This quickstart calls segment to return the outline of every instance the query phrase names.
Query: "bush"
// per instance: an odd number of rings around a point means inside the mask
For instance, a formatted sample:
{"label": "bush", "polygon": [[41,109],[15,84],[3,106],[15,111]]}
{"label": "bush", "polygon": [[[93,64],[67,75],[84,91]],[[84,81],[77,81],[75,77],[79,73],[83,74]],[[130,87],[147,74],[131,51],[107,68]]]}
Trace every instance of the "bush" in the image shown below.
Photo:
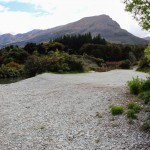
{"label": "bush", "polygon": [[67,54],[65,59],[67,59],[65,61],[68,65],[70,69],[70,71],[72,71],[75,72],[73,71],[84,72],[86,70],[84,64],[82,60],[73,55],[71,56],[72,55],[68,56],[70,55],[67,56]]}
{"label": "bush", "polygon": [[22,65],[19,64],[13,61],[11,62],[5,65],[7,66],[5,67],[17,69],[18,70],[22,68]]}
{"label": "bush", "polygon": [[118,115],[123,113],[124,112],[124,108],[121,106],[112,106],[111,109],[112,115]]}
{"label": "bush", "polygon": [[142,130],[145,131],[150,131],[150,113],[145,120],[142,126],[141,127]]}
{"label": "bush", "polygon": [[29,55],[26,51],[21,48],[15,47],[14,47],[11,49],[7,52],[6,53],[6,49],[4,53],[3,51],[2,58],[3,64],[7,64],[13,61],[19,64],[24,64]]}
{"label": "bush", "polygon": [[31,77],[36,75],[37,74],[45,72],[56,72],[60,73],[67,72],[84,72],[85,68],[83,63],[82,60],[81,60],[75,56],[67,54],[68,53],[62,53],[58,51],[54,52],[50,52],[52,53],[48,56],[41,56],[43,57],[33,56],[29,57],[25,65],[25,72],[27,76]]}
{"label": "bush", "polygon": [[128,109],[130,109],[134,110],[135,113],[138,113],[141,109],[141,107],[137,104],[134,102],[130,102],[128,105]]}
{"label": "bush", "polygon": [[140,88],[141,92],[150,91],[150,79],[146,79],[148,80],[144,80],[142,83]]}
{"label": "bush", "polygon": [[147,92],[143,92],[139,94],[139,97],[143,99],[146,105],[147,104],[150,102],[150,91],[145,91]]}
{"label": "bush", "polygon": [[126,61],[122,61],[122,62],[119,66],[120,68],[125,69],[130,69],[130,61],[128,60],[124,60]]}
{"label": "bush", "polygon": [[6,65],[2,65],[0,68],[0,78],[13,78],[21,76],[23,73],[23,69],[21,66],[20,69],[12,68],[14,67],[10,68],[12,67],[7,67]]}
{"label": "bush", "polygon": [[141,71],[148,72],[150,71],[150,60],[149,60],[145,57],[143,58],[139,61],[138,68],[137,70]]}
{"label": "bush", "polygon": [[135,94],[135,95],[139,94],[141,86],[141,85],[143,82],[143,80],[142,80],[137,77],[138,78],[133,78],[132,80],[127,82],[128,84],[129,89],[131,94]]}
{"label": "bush", "polygon": [[98,72],[105,72],[111,70],[109,68],[105,67],[106,68],[102,67],[95,68],[95,71]]}
{"label": "bush", "polygon": [[25,64],[24,71],[25,69],[25,74],[29,77],[33,77],[34,76],[41,71],[42,73],[41,69],[42,67],[40,62],[40,58],[36,56],[30,56],[27,60]]}
{"label": "bush", "polygon": [[138,117],[135,115],[135,111],[133,109],[129,109],[131,110],[128,110],[127,114],[127,118],[132,119],[136,119]]}

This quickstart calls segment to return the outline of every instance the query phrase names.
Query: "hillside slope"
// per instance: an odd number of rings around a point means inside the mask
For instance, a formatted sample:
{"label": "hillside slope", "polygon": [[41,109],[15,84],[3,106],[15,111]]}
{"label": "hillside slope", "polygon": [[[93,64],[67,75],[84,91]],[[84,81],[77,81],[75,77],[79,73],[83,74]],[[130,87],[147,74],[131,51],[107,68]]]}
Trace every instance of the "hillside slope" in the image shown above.
{"label": "hillside slope", "polygon": [[143,44],[143,45],[147,44],[147,41],[141,38],[137,37],[133,35],[127,31],[121,28],[119,24],[107,15],[98,15],[100,16],[87,17],[75,22],[60,26],[45,30],[34,30],[30,32],[23,34],[12,35],[10,34],[0,35],[0,47],[10,44],[12,44],[22,46],[29,42],[34,42],[38,43],[42,42],[46,42],[57,37],[68,34],[80,34],[89,33],[89,32],[93,35],[95,35],[99,34],[104,38],[109,41],[114,43],[133,44]]}

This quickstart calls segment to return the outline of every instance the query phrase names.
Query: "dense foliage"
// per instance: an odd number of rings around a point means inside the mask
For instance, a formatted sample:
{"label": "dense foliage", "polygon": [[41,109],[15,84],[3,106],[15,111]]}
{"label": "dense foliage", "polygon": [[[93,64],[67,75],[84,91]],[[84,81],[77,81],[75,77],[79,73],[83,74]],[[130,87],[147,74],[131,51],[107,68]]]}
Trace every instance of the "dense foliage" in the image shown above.
{"label": "dense foliage", "polygon": [[146,48],[145,50],[145,54],[146,58],[150,61],[150,42],[149,44]]}
{"label": "dense foliage", "polygon": [[83,45],[86,43],[91,43],[96,44],[105,45],[107,44],[106,40],[99,35],[98,35],[94,37],[92,37],[92,36],[89,32],[88,34],[80,35],[81,34],[77,35],[65,35],[62,37],[57,38],[53,41],[56,42],[63,43],[65,45],[70,49],[72,49],[76,51],[78,54],[78,51],[81,47]]}
{"label": "dense foliage", "polygon": [[128,11],[132,13],[134,18],[137,20],[142,27],[144,29],[149,30],[150,28],[150,1],[148,0],[124,0],[124,2],[126,5],[126,11]]}
{"label": "dense foliage", "polygon": [[26,62],[25,64],[25,68],[24,68],[27,75],[31,77],[31,76],[35,76],[37,74],[45,72],[57,72],[61,73],[66,72],[83,72],[85,71],[85,67],[83,61],[76,56],[72,55],[72,56],[66,53],[62,53],[62,52],[57,51],[52,53],[48,56],[41,56],[43,57],[36,56],[30,56]]}
{"label": "dense foliage", "polygon": [[[128,82],[128,85],[131,93],[134,94],[138,94],[140,99],[144,100],[144,103],[148,106],[144,106],[145,108],[145,112],[149,114],[147,116],[141,127],[142,130],[146,131],[150,131],[150,81],[149,77],[147,80],[142,80],[138,78],[137,78]],[[131,12],[134,16],[134,17],[139,23],[142,27],[143,29],[150,30],[150,1],[148,0],[124,0],[124,2],[126,5],[126,11]],[[145,50],[145,54],[139,63],[138,70],[148,72],[150,72],[150,43]],[[136,112],[132,109],[133,110],[128,111],[128,118],[136,118],[135,113]]]}
{"label": "dense foliage", "polygon": [[8,46],[0,50],[0,78],[16,77],[24,75],[29,76],[34,76],[37,74],[45,72],[57,72],[61,73],[66,72],[83,72],[89,69],[95,70],[99,71],[106,70],[102,65],[107,61],[122,61],[121,68],[129,68],[131,64],[134,64],[134,62],[143,56],[144,49],[145,47],[143,46],[125,45],[108,43],[106,40],[99,35],[93,37],[90,33],[82,35],[67,35],[58,38],[52,41],[45,43],[35,44],[37,43],[27,43],[23,48],[16,46]]}
{"label": "dense foliage", "polygon": [[143,54],[143,52],[145,48],[145,46],[143,46],[137,45],[139,46],[133,45],[125,45],[119,44],[109,43],[103,38],[99,35],[98,35],[94,37],[89,33],[88,34],[82,35],[66,35],[62,37],[56,39],[52,42],[62,43],[64,45],[63,49],[59,49],[71,54],[81,55],[85,54],[99,58],[103,59],[106,61],[118,61],[122,60],[131,59],[132,62],[134,57],[135,58],[139,59]]}

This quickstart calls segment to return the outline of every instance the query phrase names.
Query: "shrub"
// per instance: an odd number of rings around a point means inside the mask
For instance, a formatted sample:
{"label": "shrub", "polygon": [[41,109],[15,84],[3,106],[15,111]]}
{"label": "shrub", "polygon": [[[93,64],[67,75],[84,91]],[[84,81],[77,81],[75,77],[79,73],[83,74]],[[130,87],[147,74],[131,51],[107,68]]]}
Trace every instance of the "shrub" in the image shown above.
{"label": "shrub", "polygon": [[62,53],[58,51],[54,51],[56,52],[50,52],[52,53],[48,56],[41,56],[43,57],[33,56],[29,57],[25,65],[25,72],[27,76],[31,77],[36,75],[37,74],[45,72],[56,72],[60,73],[67,72],[83,72],[85,69],[83,62],[78,58],[76,56],[70,55],[66,53]]}
{"label": "shrub", "polygon": [[139,94],[141,85],[143,81],[144,80],[142,80],[137,77],[138,78],[134,78],[130,81],[128,81],[128,86],[131,94],[135,94],[135,95]]}
{"label": "shrub", "polygon": [[139,61],[138,68],[137,70],[141,71],[148,72],[150,71],[150,60],[149,60],[145,57],[143,58]]}
{"label": "shrub", "polygon": [[143,99],[146,105],[147,104],[150,102],[150,91],[145,91],[147,92],[143,92],[139,94],[139,97]]}
{"label": "shrub", "polygon": [[130,61],[128,60],[124,60],[126,61],[122,61],[122,62],[119,66],[120,68],[125,69],[130,69]]}
{"label": "shrub", "polygon": [[146,81],[145,79],[141,85],[141,89],[140,87],[141,92],[146,91],[150,91],[150,79],[147,79]]}
{"label": "shrub", "polygon": [[64,47],[65,47],[62,43],[56,42],[52,42],[50,43],[49,43],[48,47],[48,51],[57,51],[55,50],[63,51]]}
{"label": "shrub", "polygon": [[25,64],[25,69],[24,67],[25,73],[28,77],[32,77],[36,75],[36,74],[40,72],[41,68],[42,67],[40,62],[40,58],[36,56],[30,56],[27,60]]}
{"label": "shrub", "polygon": [[13,61],[11,62],[7,64],[6,63],[6,67],[11,68],[18,69],[18,70],[22,68],[22,65],[19,64]]}
{"label": "shrub", "polygon": [[0,50],[0,64],[5,64],[5,65],[13,61],[19,64],[24,64],[25,62],[25,61],[29,55],[26,51],[21,48],[17,46],[9,46],[7,47],[6,47]]}
{"label": "shrub", "polygon": [[90,56],[86,54],[83,54],[83,58],[88,60],[92,60],[90,61],[95,62],[98,66],[102,66],[100,65],[105,61],[102,59]]}
{"label": "shrub", "polygon": [[142,126],[141,127],[142,130],[145,131],[150,131],[150,113],[145,120]]}
{"label": "shrub", "polygon": [[97,72],[105,72],[111,70],[109,68],[105,67],[106,68],[102,67],[99,67],[94,70]]}
{"label": "shrub", "polygon": [[141,107],[137,104],[133,102],[130,102],[128,105],[128,109],[130,109],[134,110],[135,113],[139,112],[141,109]]}
{"label": "shrub", "polygon": [[123,113],[124,112],[124,108],[121,106],[112,106],[111,109],[112,115],[118,115]]}
{"label": "shrub", "polygon": [[7,65],[2,65],[0,68],[0,78],[11,78],[18,77],[22,75],[23,71],[22,67],[19,69],[13,68],[12,66],[12,68],[5,66]]}
{"label": "shrub", "polygon": [[86,70],[84,64],[82,60],[73,55],[71,56],[72,55],[68,56],[70,55],[66,56],[65,60],[66,59],[65,63],[66,62],[67,63],[70,69],[70,71],[75,71],[84,72]]}
{"label": "shrub", "polygon": [[135,115],[135,111],[132,109],[131,109],[127,111],[127,118],[132,119],[136,119],[138,117]]}

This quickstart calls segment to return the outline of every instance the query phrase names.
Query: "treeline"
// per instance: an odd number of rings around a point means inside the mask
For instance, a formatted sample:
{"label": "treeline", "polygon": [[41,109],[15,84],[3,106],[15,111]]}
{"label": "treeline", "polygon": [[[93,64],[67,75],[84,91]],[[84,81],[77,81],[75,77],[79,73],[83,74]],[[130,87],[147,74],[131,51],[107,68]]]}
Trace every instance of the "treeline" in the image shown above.
{"label": "treeline", "polygon": [[98,44],[102,45],[106,45],[107,44],[106,40],[99,35],[92,37],[91,33],[87,33],[89,34],[79,35],[81,34],[77,35],[65,35],[61,37],[55,39],[54,42],[58,42],[63,44],[67,46],[67,48],[72,49],[77,52],[78,52],[78,51],[82,46],[83,45],[87,43]]}
{"label": "treeline", "polygon": [[129,60],[132,62],[134,62],[142,57],[145,46],[136,46],[117,44],[113,44],[108,42],[103,38],[99,35],[93,37],[90,33],[82,35],[67,35],[58,38],[52,41],[45,43],[35,44],[37,43],[30,43],[26,44],[23,48],[16,46],[11,45],[4,48],[0,50],[0,78],[14,77],[21,76],[33,76],[40,73],[48,71],[53,72],[82,72],[88,69],[88,68],[93,69],[93,67],[97,67],[101,66],[101,62],[106,61],[116,61]]}
{"label": "treeline", "polygon": [[33,54],[33,52],[37,52],[40,54],[47,54],[51,52],[51,51],[55,51],[56,49],[62,52],[66,52],[70,54],[81,55],[85,54],[98,58],[100,58],[106,61],[119,61],[129,59],[133,59],[133,60],[137,59],[137,60],[143,56],[143,52],[145,48],[145,46],[141,45],[129,45],[110,43],[108,42],[103,38],[99,35],[92,37],[92,36],[89,32],[88,34],[80,35],[67,35],[54,39],[56,40],[51,41],[48,43],[34,44],[36,43],[28,43],[24,48],[24,50],[28,52],[29,54]]}
{"label": "treeline", "polygon": [[99,35],[92,37],[92,36],[89,32],[88,34],[80,35],[67,35],[57,38],[51,42],[64,44],[63,45],[63,50],[68,53],[71,54],[81,55],[86,54],[94,57],[103,59],[106,61],[117,61],[129,59],[137,59],[137,60],[143,56],[143,52],[145,48],[145,46],[141,45],[129,45],[110,43],[108,42],[103,38]]}

